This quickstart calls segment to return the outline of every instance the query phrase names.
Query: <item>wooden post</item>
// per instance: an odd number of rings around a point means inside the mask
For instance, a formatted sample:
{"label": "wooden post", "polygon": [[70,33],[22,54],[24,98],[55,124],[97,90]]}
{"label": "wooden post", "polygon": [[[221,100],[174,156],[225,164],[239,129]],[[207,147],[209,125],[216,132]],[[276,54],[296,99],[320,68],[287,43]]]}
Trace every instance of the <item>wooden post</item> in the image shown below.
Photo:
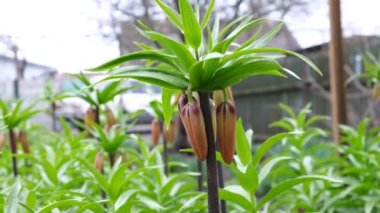
{"label": "wooden post", "polygon": [[347,114],[346,97],[344,85],[345,78],[344,71],[343,43],[342,39],[341,18],[340,4],[340,0],[329,0],[330,20],[330,33],[329,56],[330,82],[331,98],[332,128],[333,134],[333,138],[335,143],[339,143],[339,124],[348,124]]}

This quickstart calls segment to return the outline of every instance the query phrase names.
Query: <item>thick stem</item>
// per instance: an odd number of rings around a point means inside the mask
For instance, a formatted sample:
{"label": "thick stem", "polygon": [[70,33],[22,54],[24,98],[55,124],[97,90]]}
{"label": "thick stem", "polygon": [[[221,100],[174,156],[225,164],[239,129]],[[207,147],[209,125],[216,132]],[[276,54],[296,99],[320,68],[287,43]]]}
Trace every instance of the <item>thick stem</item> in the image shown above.
{"label": "thick stem", "polygon": [[109,160],[111,168],[111,170],[116,160],[116,153],[109,153]]}
{"label": "thick stem", "polygon": [[52,123],[53,131],[55,132],[57,131],[56,118],[56,104],[57,103],[53,102],[51,104],[51,113]]}
{"label": "thick stem", "polygon": [[207,138],[208,149],[206,161],[207,169],[207,181],[208,203],[208,207],[209,213],[219,213],[219,207],[218,186],[217,163],[216,161],[215,148],[213,129],[211,114],[210,107],[209,93],[201,92],[199,93],[201,109],[204,119]]}
{"label": "thick stem", "polygon": [[99,126],[100,124],[100,107],[97,105],[95,105],[95,124],[96,122]]}
{"label": "thick stem", "polygon": [[198,191],[202,191],[203,189],[202,182],[203,184],[203,165],[201,161],[197,160],[197,170],[200,175],[197,177]]}
{"label": "thick stem", "polygon": [[12,154],[12,163],[13,173],[15,177],[18,176],[17,160],[16,156],[17,152],[17,147],[15,135],[13,129],[9,129],[10,146]]}

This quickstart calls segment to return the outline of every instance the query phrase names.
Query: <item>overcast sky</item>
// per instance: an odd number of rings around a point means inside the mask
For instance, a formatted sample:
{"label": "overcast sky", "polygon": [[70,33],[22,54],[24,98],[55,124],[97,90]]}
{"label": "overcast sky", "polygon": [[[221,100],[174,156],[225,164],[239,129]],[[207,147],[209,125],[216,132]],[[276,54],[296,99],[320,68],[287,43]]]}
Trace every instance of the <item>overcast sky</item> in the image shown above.
{"label": "overcast sky", "polygon": [[[98,10],[94,0],[0,0],[0,34],[12,35],[16,40],[23,51],[27,59],[31,61],[55,67],[62,72],[75,72],[84,68],[93,66],[118,55],[117,45],[113,42],[102,39],[97,26],[98,16],[103,12]],[[294,33],[300,44],[305,47],[321,43],[328,40],[328,26],[329,28],[327,0],[321,0],[322,3],[311,5],[311,9],[310,14],[299,14],[293,15],[285,20],[290,28]],[[379,17],[380,0],[342,0],[343,26],[347,35],[356,34],[373,34],[380,35],[380,23],[376,17]]]}

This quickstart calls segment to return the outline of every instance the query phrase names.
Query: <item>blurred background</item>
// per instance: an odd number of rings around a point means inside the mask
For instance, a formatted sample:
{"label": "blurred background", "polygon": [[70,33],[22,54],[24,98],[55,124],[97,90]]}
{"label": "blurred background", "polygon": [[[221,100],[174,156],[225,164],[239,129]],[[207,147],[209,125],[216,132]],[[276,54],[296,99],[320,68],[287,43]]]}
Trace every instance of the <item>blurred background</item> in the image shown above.
{"label": "blurred background", "polygon": [[[70,91],[74,80],[66,73],[78,73],[85,68],[92,67],[110,59],[138,49],[132,42],[143,40],[135,28],[138,19],[155,29],[178,38],[180,34],[169,26],[159,8],[154,4],[154,0],[41,0],[0,0],[0,98],[4,99],[21,98],[32,101],[44,93],[46,82],[50,81],[56,91]],[[278,106],[278,102],[283,102],[298,110],[309,102],[313,102],[312,109],[316,114],[330,114],[330,100],[328,67],[329,13],[327,0],[217,0],[217,14],[224,24],[245,15],[250,15],[271,19],[262,27],[264,33],[273,27],[280,20],[285,21],[286,26],[270,45],[297,51],[311,58],[321,69],[324,73],[323,77],[316,76],[301,62],[292,58],[283,58],[283,63],[301,76],[302,80],[292,79],[288,81],[278,78],[259,77],[246,80],[233,88],[239,114],[243,117],[246,128],[254,128],[257,138],[265,138],[277,131],[267,125],[283,116]],[[347,75],[363,73],[363,54],[368,51],[377,54],[380,48],[380,23],[374,17],[380,7],[380,1],[368,0],[355,1],[349,0],[341,0],[342,22],[344,38],[345,70]],[[364,116],[378,117],[378,102],[370,100],[371,90],[359,78],[347,84],[348,114],[350,123],[355,124]],[[143,87],[120,96],[115,104],[121,104],[126,111],[134,111],[147,106],[151,100],[160,98],[160,90]],[[68,118],[81,117],[88,107],[85,102],[75,99],[65,99],[59,106],[60,115]],[[40,115],[36,121],[49,126],[50,119]],[[94,81],[99,80],[102,76],[89,73],[88,77]],[[242,36],[242,40],[250,37],[258,29],[252,29],[252,31]],[[200,1],[201,14],[209,1],[201,1]],[[168,0],[166,1],[176,7],[176,1]],[[330,124],[328,120],[324,125],[328,128]],[[147,129],[151,122],[147,119]]]}

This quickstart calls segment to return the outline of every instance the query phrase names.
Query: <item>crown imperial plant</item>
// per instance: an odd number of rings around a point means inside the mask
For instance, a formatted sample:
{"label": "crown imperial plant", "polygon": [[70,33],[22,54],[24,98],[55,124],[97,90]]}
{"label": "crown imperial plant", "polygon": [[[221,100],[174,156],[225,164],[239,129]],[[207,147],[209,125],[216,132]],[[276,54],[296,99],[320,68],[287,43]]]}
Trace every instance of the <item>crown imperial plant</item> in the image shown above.
{"label": "crown imperial plant", "polygon": [[[107,71],[108,76],[103,81],[129,78],[162,87],[162,103],[166,127],[170,126],[172,108],[170,101],[176,90],[189,94],[198,91],[200,99],[195,101],[189,99],[187,104],[180,100],[178,104],[181,118],[184,124],[195,154],[199,160],[207,158],[207,176],[208,202],[209,212],[219,212],[216,163],[211,107],[209,101],[210,93],[217,90],[224,90],[252,76],[269,75],[283,77],[287,74],[299,78],[296,74],[281,65],[274,56],[287,54],[297,57],[304,61],[316,71],[321,74],[320,70],[306,57],[295,52],[275,47],[266,47],[269,43],[280,31],[283,25],[281,22],[272,29],[265,33],[257,32],[244,42],[240,43],[237,40],[242,34],[256,27],[266,21],[265,19],[254,19],[250,16],[242,16],[221,28],[219,18],[214,16],[214,24],[209,24],[216,0],[211,0],[202,18],[198,16],[199,12],[194,10],[189,0],[179,0],[179,13],[161,0],[154,0],[166,15],[168,19],[183,35],[184,41],[178,40],[159,32],[155,31],[140,21],[138,30],[142,36],[155,43],[159,47],[154,47],[147,44],[137,43],[141,50],[123,55],[94,68],[87,69],[90,71]],[[219,110],[219,129],[226,128],[230,125],[221,119],[233,120],[233,112],[230,103],[224,103]],[[233,155],[233,149],[223,148],[225,161],[229,161]],[[231,131],[228,136],[223,135],[222,140],[227,141],[224,145],[231,147]],[[144,62],[137,65],[127,63],[133,61]]]}

